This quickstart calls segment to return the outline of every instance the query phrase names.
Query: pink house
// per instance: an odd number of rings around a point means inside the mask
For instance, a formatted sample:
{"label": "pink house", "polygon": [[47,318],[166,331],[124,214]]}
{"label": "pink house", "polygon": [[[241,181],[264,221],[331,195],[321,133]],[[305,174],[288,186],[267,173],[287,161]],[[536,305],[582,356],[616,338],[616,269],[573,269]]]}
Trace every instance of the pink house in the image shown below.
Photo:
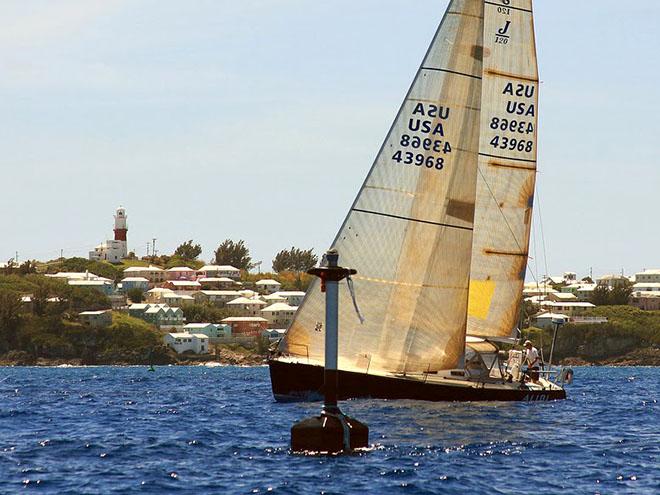
{"label": "pink house", "polygon": [[166,278],[169,280],[195,280],[196,276],[196,271],[191,268],[187,267],[173,267],[166,270]]}

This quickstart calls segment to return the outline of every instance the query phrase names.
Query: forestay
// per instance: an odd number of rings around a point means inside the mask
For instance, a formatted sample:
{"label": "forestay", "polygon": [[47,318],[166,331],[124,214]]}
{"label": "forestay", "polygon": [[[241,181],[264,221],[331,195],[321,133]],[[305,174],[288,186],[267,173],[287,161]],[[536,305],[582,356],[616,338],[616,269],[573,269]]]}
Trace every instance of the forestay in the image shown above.
{"label": "forestay", "polygon": [[477,181],[475,228],[472,257],[468,334],[480,336],[509,336],[517,324],[527,261],[536,173],[538,98],[538,75],[531,0],[493,0],[485,2],[484,21],[484,51],[479,166]]}
{"label": "forestay", "polygon": [[[452,0],[394,123],[333,245],[340,254],[340,264],[358,269],[358,275],[354,277],[357,296],[366,321],[360,325],[344,283],[340,291],[340,334],[339,369],[375,372],[412,372],[452,368],[457,365],[464,351],[477,167],[482,86],[482,44],[484,3],[480,0]],[[280,347],[281,352],[323,364],[324,330],[324,299],[315,281]]]}

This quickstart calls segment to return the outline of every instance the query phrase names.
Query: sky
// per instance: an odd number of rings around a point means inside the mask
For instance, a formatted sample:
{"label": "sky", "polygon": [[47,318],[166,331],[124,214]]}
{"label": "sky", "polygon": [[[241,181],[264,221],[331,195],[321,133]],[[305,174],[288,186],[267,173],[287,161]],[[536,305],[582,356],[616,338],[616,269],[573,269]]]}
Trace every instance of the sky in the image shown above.
{"label": "sky", "polygon": [[[61,254],[82,256],[112,234],[114,208],[122,204],[127,210],[129,248],[142,256],[153,237],[160,253],[167,254],[188,238],[203,245],[202,259],[209,260],[224,238],[244,239],[264,270],[278,251],[291,246],[325,251],[333,239],[386,134],[448,3],[444,0],[334,0],[328,3],[297,0],[200,0],[185,2],[166,0],[4,0],[0,26],[0,210],[4,219],[0,237],[0,259],[53,259]],[[540,274],[576,271],[580,276],[660,267],[660,223],[658,216],[660,114],[659,1],[641,0],[623,5],[619,0],[535,0],[535,18],[541,81],[537,213],[530,271]]]}

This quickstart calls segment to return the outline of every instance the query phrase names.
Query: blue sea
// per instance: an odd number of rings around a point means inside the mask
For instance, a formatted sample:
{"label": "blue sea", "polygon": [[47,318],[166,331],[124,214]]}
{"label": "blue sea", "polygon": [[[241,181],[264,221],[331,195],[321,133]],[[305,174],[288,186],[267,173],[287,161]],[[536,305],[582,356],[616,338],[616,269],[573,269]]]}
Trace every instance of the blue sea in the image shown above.
{"label": "blue sea", "polygon": [[576,368],[576,381],[569,389],[569,400],[549,403],[430,403],[410,401],[356,400],[342,403],[342,410],[369,424],[372,450],[358,455],[333,457],[294,456],[288,452],[290,428],[295,421],[319,412],[319,403],[278,404],[272,398],[267,367],[160,367],[149,373],[146,367],[85,367],[81,368],[0,368],[0,493],[36,492],[49,493],[332,494],[594,494],[601,493],[660,494],[660,368]]}

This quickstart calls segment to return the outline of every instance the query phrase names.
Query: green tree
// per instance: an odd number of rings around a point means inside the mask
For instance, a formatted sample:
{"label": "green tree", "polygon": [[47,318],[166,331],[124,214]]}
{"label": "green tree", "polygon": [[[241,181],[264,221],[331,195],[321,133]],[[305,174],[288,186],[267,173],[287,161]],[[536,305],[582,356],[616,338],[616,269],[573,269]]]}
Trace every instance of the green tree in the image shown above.
{"label": "green tree", "polygon": [[313,249],[303,250],[293,247],[288,250],[286,249],[279,252],[272,261],[273,270],[278,273],[286,271],[297,272],[304,272],[315,266],[318,261],[318,257],[313,253]]}
{"label": "green tree", "polygon": [[589,300],[593,304],[597,306],[602,306],[609,305],[610,301],[610,290],[608,286],[604,285],[598,285],[593,290]]}
{"label": "green tree", "polygon": [[221,309],[209,304],[191,304],[189,305],[185,305],[181,308],[188,323],[220,323],[225,318],[229,316],[229,312],[227,310]]}
{"label": "green tree", "polygon": [[134,303],[141,303],[144,299],[144,294],[142,290],[138,288],[133,288],[129,290],[128,289],[127,295],[131,302]]}
{"label": "green tree", "polygon": [[37,272],[36,263],[36,261],[33,261],[27,260],[21,264],[18,269],[20,275],[22,275],[33,274]]}
{"label": "green tree", "polygon": [[248,270],[253,267],[251,257],[248,249],[243,240],[236,242],[226,238],[215,251],[214,263],[218,265],[230,265],[243,270]]}
{"label": "green tree", "polygon": [[622,284],[615,286],[610,292],[610,305],[628,305],[630,301],[630,297],[633,291],[633,283],[625,279]]}
{"label": "green tree", "polygon": [[6,351],[15,348],[20,320],[20,313],[22,304],[20,296],[16,293],[12,291],[4,289],[0,289],[0,349]]}
{"label": "green tree", "polygon": [[198,244],[193,244],[193,240],[188,240],[177,247],[173,255],[180,258],[184,260],[195,260],[201,254],[202,250],[201,246]]}

